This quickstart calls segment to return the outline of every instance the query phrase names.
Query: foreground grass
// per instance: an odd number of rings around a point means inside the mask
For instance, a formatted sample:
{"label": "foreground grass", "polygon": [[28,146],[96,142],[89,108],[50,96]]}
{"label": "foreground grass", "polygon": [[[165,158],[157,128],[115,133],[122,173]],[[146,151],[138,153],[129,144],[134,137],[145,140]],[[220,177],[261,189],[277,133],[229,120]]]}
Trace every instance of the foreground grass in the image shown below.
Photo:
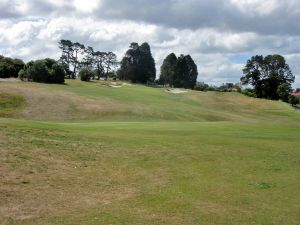
{"label": "foreground grass", "polygon": [[1,171],[0,188],[0,224],[85,224],[89,225],[108,224],[268,224],[299,224],[300,220],[299,212],[300,132],[299,125],[265,125],[230,122],[112,122],[92,123],[60,123],[2,119],[0,123],[0,167]]}
{"label": "foreground grass", "polygon": [[248,225],[252,224],[273,225],[282,224],[293,225],[300,224],[299,208],[300,200],[300,114],[286,104],[279,102],[249,98],[237,93],[193,92],[178,94],[167,93],[164,89],[150,88],[138,85],[115,88],[110,87],[104,82],[95,82],[87,83],[69,80],[66,85],[52,85],[16,82],[0,82],[0,146],[0,225],[30,225],[34,224],[53,225],[66,225],[83,224],[87,225],[112,224],[230,224]]}

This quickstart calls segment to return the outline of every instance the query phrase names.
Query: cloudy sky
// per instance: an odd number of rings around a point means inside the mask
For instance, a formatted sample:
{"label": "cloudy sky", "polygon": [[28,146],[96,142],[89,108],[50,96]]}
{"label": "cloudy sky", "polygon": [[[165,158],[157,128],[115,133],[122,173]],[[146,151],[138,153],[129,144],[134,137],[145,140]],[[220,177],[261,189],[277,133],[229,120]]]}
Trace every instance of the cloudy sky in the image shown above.
{"label": "cloudy sky", "polygon": [[121,59],[131,42],[147,42],[151,45],[158,71],[164,57],[172,52],[179,54],[190,54],[195,60],[198,66],[199,74],[198,80],[213,84],[219,84],[227,82],[238,82],[242,74],[241,70],[248,59],[254,54],[280,54],[286,57],[287,61],[296,77],[295,87],[300,87],[300,0],[294,0],[138,0],[0,0],[0,54],[21,58],[26,61],[44,57],[52,57],[58,59],[60,55],[57,42],[61,39],[68,39],[92,46],[96,50],[115,52]]}

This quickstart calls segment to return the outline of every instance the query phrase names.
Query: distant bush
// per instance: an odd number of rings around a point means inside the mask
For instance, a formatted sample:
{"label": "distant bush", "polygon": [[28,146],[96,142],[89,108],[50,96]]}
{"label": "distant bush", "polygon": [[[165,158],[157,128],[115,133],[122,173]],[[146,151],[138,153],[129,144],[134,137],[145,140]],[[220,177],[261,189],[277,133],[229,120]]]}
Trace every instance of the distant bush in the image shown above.
{"label": "distant bush", "polygon": [[217,86],[211,85],[207,88],[207,91],[219,91],[219,88]]}
{"label": "distant bush", "polygon": [[94,75],[93,70],[91,68],[87,67],[84,67],[80,70],[79,74],[79,78],[80,76],[81,81],[87,81],[87,82],[91,80],[91,79]]}
{"label": "distant bush", "polygon": [[51,83],[64,83],[65,72],[62,66],[56,63],[52,65],[50,72],[50,79]]}
{"label": "distant bush", "polygon": [[292,88],[290,84],[286,83],[282,83],[284,84],[279,85],[277,89],[277,94],[282,101],[287,102],[289,101],[289,97],[291,92],[292,92]]}
{"label": "distant bush", "polygon": [[28,76],[26,70],[22,69],[21,69],[18,74],[18,78],[22,80],[23,82]]}
{"label": "distant bush", "polygon": [[256,95],[254,90],[249,88],[243,90],[240,92],[247,96],[256,98]]}
{"label": "distant bush", "polygon": [[14,59],[0,55],[0,78],[5,78],[16,77],[14,78],[18,77],[18,74],[21,69],[23,69],[24,65],[25,65],[23,61],[19,59]]}
{"label": "distant bush", "polygon": [[112,80],[117,80],[118,76],[117,76],[116,72],[107,72],[109,73],[105,73],[105,77]]}
{"label": "distant bush", "polygon": [[64,83],[65,72],[64,71],[63,67],[54,60],[52,59],[47,58],[41,60],[31,61],[27,63],[24,69],[19,72],[19,78],[22,80],[44,83]]}
{"label": "distant bush", "polygon": [[48,83],[48,82],[50,78],[50,74],[46,65],[45,61],[43,60],[36,60],[33,64],[33,65],[28,67],[27,71],[26,71],[28,76],[28,80],[30,80],[36,82]]}
{"label": "distant bush", "polygon": [[198,82],[195,87],[194,89],[198,91],[208,91],[209,89],[209,85],[203,82]]}
{"label": "distant bush", "polygon": [[300,104],[300,98],[293,95],[290,95],[288,98],[288,103],[289,103],[294,106],[297,106],[295,105]]}
{"label": "distant bush", "polygon": [[239,84],[238,83],[236,84],[230,83],[226,83],[224,84],[219,87],[218,88],[219,91],[222,92],[241,92],[241,88]]}
{"label": "distant bush", "polygon": [[153,81],[147,81],[146,85],[149,87],[156,88],[160,88],[163,86],[161,85],[159,80],[155,80]]}
{"label": "distant bush", "polygon": [[227,92],[241,92],[241,88],[239,84],[240,83],[235,84],[233,83],[229,83],[223,84],[220,86],[211,86],[203,82],[197,82],[197,83],[194,89],[198,91],[210,91]]}

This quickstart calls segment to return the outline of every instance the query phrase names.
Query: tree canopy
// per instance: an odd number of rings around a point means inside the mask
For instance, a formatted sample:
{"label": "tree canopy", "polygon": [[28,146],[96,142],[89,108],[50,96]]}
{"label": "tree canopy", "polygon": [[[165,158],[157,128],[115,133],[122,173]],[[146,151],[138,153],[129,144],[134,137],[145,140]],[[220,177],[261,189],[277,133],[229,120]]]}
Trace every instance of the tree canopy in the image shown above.
{"label": "tree canopy", "polygon": [[[48,58],[39,60],[31,61],[26,64],[21,60],[7,57],[0,55],[0,78],[18,77],[24,80],[48,83],[64,83],[64,78],[75,79],[78,77],[82,80],[88,81],[97,78],[99,81],[101,77],[107,79],[111,77],[115,79],[117,77],[122,80],[128,80],[134,83],[139,83],[144,84],[149,83],[154,84],[167,85],[171,87],[193,89],[207,91],[207,90],[224,91],[239,91],[251,97],[264,98],[274,100],[280,99],[286,102],[293,102],[294,105],[297,100],[297,96],[292,97],[292,85],[295,80],[295,77],[292,72],[284,57],[278,54],[265,56],[259,55],[255,55],[248,60],[243,70],[244,76],[241,77],[239,84],[227,83],[219,87],[197,83],[198,71],[197,66],[191,56],[182,54],[178,57],[173,53],[169,54],[164,60],[161,66],[160,77],[157,81],[155,63],[150,46],[147,42],[140,44],[135,42],[131,43],[120,64],[115,53],[95,50],[90,46],[86,46],[80,43],[62,39],[58,43],[61,50],[61,55],[58,61]],[[249,85],[246,89],[242,90],[240,85]],[[117,65],[120,65],[120,69],[116,72]],[[295,92],[300,92],[299,87]]]}
{"label": "tree canopy", "polygon": [[156,76],[155,62],[152,56],[150,47],[148,43],[142,43],[144,44],[140,45],[137,43],[131,43],[130,47],[123,58],[121,62],[121,67],[118,73],[120,79],[129,80],[135,83],[143,83],[152,82],[155,80]]}
{"label": "tree canopy", "polygon": [[165,58],[161,67],[160,82],[161,83],[164,85],[168,85],[173,86],[174,84],[174,78],[176,73],[177,59],[176,55],[173,53],[171,53]]}
{"label": "tree canopy", "polygon": [[[291,85],[295,79],[290,69],[283,56],[279,55],[269,55],[265,57],[260,55],[256,55],[251,58],[247,63],[243,71],[244,75],[241,79],[242,85],[249,85],[249,84],[253,86],[256,97],[261,98],[265,98],[275,100],[277,100],[284,95],[281,91],[291,89]],[[283,86],[283,84],[287,84]],[[286,99],[286,97],[283,98]]]}
{"label": "tree canopy", "polygon": [[73,42],[69,40],[60,40],[59,45],[60,50],[61,48],[62,54],[59,61],[63,66],[66,73],[69,78],[75,79],[77,75],[81,68],[86,67],[90,68],[91,70],[95,70],[93,74],[97,74],[97,79],[100,79],[100,77],[104,77],[107,79],[109,73],[111,73],[114,67],[117,63],[117,57],[115,53],[111,52],[106,52],[96,51],[90,46],[86,46],[78,42]]}
{"label": "tree canopy", "polygon": [[167,56],[163,63],[161,67],[160,82],[161,83],[165,85],[169,85],[173,87],[182,88],[186,88],[193,89],[195,86],[197,81],[198,73],[197,66],[194,62],[194,61],[190,55],[181,55],[177,58],[175,54],[171,52],[171,54]]}
{"label": "tree canopy", "polygon": [[81,69],[79,73],[79,76],[82,82],[83,81],[90,81],[93,76],[93,72],[90,67],[85,67],[81,68]]}
{"label": "tree canopy", "polygon": [[1,55],[0,56],[0,78],[18,77],[18,74],[21,69],[23,69],[24,65],[25,65],[23,61],[20,59],[14,59],[9,57],[5,57]]}
{"label": "tree canopy", "polygon": [[28,62],[25,66],[24,69],[20,70],[19,75],[20,79],[30,81],[44,83],[64,83],[65,73],[63,66],[56,61],[52,59],[47,58],[45,59],[33,61]]}

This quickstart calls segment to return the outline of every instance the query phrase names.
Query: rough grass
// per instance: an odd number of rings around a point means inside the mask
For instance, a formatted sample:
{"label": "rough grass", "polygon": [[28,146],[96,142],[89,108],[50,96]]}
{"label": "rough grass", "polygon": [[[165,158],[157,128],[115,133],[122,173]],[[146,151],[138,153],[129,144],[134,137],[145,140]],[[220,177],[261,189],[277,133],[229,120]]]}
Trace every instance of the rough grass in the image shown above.
{"label": "rough grass", "polygon": [[25,100],[22,96],[14,94],[6,93],[1,93],[0,91],[0,117],[11,117],[15,116],[18,112],[20,110],[25,106]]}
{"label": "rough grass", "polygon": [[[252,99],[235,93],[193,92],[178,94],[167,93],[162,89],[147,88],[142,86],[131,86],[119,88],[110,88],[98,82],[93,83],[71,82],[66,85],[49,85],[11,82],[13,83],[0,83],[1,92],[25,97],[26,104],[25,108],[19,108],[19,113],[11,114],[16,119],[0,118],[0,225],[32,224],[59,225],[83,224],[87,225],[110,224],[230,224],[249,225],[253,224],[274,225],[281,224],[296,225],[300,223],[299,209],[300,139],[300,115],[287,105],[279,102]],[[36,120],[25,120],[20,118],[30,118]],[[46,115],[38,115],[41,111]]]}
{"label": "rough grass", "polygon": [[221,121],[260,122],[279,122],[294,123],[294,119],[299,121],[299,117],[294,113],[294,109],[286,104],[272,101],[250,98],[237,93],[198,92],[194,91],[179,94],[167,93],[161,88],[153,88],[136,85],[119,88],[114,88],[110,87],[104,82],[92,82],[68,81],[66,85],[51,85],[30,83],[12,82],[4,82],[0,83],[0,87],[3,92],[21,95],[26,99],[27,105],[18,117],[37,120],[68,121],[84,120],[111,121]]}

